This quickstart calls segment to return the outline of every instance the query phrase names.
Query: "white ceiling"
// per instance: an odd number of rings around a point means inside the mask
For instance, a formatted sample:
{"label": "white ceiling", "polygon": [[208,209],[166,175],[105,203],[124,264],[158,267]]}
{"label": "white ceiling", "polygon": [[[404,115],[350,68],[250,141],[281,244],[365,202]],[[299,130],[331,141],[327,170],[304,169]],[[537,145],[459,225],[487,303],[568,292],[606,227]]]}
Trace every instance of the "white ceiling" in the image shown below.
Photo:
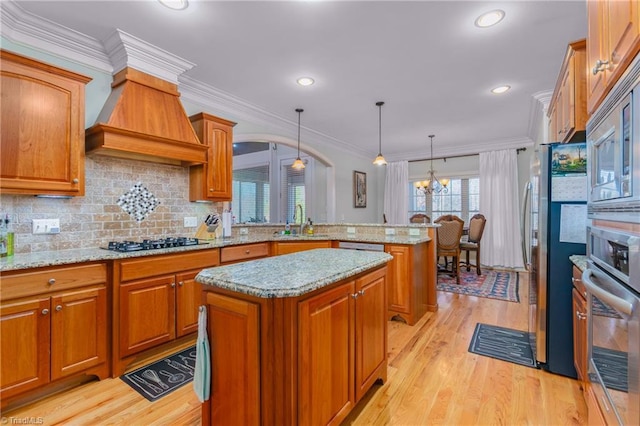
{"label": "white ceiling", "polygon": [[[386,101],[382,109],[382,152],[389,160],[428,158],[428,134],[434,134],[434,155],[481,152],[498,147],[531,145],[531,120],[537,97],[547,98],[554,87],[568,43],[586,36],[586,1],[521,1],[499,2],[469,1],[318,1],[217,1],[191,0],[189,9],[174,12],[153,1],[18,1],[24,10],[103,41],[117,28],[197,65],[184,74],[271,113],[296,123],[295,108],[304,108],[302,127],[325,134],[374,157],[378,150],[378,101]],[[481,13],[498,8],[506,11],[506,18],[497,26],[485,29],[474,27],[474,21]],[[299,87],[294,80],[302,75],[314,77],[316,84],[310,87]],[[513,88],[504,95],[492,95],[489,89],[506,83]]]}

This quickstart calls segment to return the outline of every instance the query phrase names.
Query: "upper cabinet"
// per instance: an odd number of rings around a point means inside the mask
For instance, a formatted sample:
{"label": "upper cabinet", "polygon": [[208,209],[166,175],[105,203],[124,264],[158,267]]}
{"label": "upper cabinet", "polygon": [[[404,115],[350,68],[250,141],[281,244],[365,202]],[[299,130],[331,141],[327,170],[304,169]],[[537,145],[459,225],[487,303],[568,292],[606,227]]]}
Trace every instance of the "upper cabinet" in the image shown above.
{"label": "upper cabinet", "polygon": [[549,122],[549,142],[565,142],[571,140],[575,133],[586,129],[587,116],[586,107],[586,78],[585,74],[586,60],[586,40],[583,39],[569,44],[553,94],[548,112]]}
{"label": "upper cabinet", "polygon": [[6,194],[35,194],[84,196],[84,134],[85,86],[91,78],[0,49],[1,91],[1,140],[0,189]]}
{"label": "upper cabinet", "polygon": [[190,167],[190,182],[189,197],[190,201],[230,201],[232,197],[233,145],[233,128],[236,123],[204,113],[199,113],[189,118],[201,143],[207,146],[207,164]]}
{"label": "upper cabinet", "polygon": [[604,0],[596,1],[590,0],[587,7],[588,29],[587,67],[588,83],[588,114],[593,114],[611,88],[617,81],[640,49],[640,9],[638,0]]}

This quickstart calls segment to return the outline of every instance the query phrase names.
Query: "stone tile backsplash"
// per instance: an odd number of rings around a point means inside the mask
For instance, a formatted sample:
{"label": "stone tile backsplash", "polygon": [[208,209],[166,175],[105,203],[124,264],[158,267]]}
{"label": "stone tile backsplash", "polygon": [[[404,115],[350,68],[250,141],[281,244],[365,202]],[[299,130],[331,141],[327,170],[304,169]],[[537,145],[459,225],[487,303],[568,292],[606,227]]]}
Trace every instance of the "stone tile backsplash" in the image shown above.
{"label": "stone tile backsplash", "polygon": [[[10,214],[10,228],[15,234],[15,254],[67,249],[103,247],[111,240],[155,238],[170,236],[194,236],[197,228],[187,228],[183,226],[185,216],[197,216],[199,225],[208,213],[222,212],[223,203],[189,203],[189,168],[105,157],[94,156],[86,158],[85,196],[68,199],[55,199],[21,195],[0,195],[0,214]],[[161,203],[143,220],[138,222],[117,204],[119,198],[138,183],[142,183]],[[32,234],[32,219],[59,218],[61,233],[53,235]]]}

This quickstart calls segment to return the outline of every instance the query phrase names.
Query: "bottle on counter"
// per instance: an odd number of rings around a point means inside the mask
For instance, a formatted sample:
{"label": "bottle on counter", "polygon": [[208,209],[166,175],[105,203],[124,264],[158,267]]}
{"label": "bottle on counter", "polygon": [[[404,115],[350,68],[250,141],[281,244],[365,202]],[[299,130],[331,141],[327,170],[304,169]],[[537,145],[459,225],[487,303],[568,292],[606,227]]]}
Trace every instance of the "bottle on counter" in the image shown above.
{"label": "bottle on counter", "polygon": [[314,233],[313,225],[311,220],[309,217],[308,219],[307,234],[309,235],[313,235]]}
{"label": "bottle on counter", "polygon": [[287,219],[285,226],[285,235],[289,235],[291,234],[291,230],[290,225],[288,220]]}

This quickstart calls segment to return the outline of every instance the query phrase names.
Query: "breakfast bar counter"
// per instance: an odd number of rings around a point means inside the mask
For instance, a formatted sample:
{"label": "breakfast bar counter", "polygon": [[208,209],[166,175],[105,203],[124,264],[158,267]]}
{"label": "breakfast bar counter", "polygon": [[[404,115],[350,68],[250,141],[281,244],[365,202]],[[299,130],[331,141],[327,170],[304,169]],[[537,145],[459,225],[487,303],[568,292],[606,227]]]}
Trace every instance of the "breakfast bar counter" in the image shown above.
{"label": "breakfast bar counter", "polygon": [[202,424],[318,424],[339,423],[377,380],[387,381],[387,262],[393,258],[388,253],[334,249],[315,249],[307,251],[206,269],[197,274],[196,281],[202,284],[203,300],[207,307],[207,333],[211,349],[211,378],[210,399],[203,404]]}

